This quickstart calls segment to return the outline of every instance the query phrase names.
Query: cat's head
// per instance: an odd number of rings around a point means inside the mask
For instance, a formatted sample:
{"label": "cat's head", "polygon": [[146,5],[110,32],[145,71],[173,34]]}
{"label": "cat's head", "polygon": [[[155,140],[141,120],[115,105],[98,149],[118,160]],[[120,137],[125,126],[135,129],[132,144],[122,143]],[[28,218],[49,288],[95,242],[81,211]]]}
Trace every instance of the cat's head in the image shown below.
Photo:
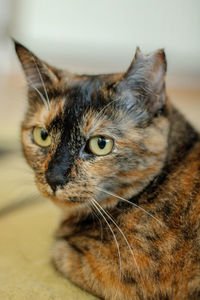
{"label": "cat's head", "polygon": [[15,43],[16,50],[26,76],[28,87],[28,106],[22,126],[22,144],[27,161],[34,171],[36,183],[41,193],[46,197],[50,198],[61,207],[77,207],[89,205],[94,198],[104,206],[114,205],[120,199],[112,196],[113,192],[120,197],[130,198],[143,190],[159,172],[163,166],[166,154],[169,125],[167,116],[165,86],[166,61],[164,51],[158,50],[149,55],[145,55],[137,48],[135,56],[128,70],[124,73],[103,75],[78,75],[56,69],[38,58],[31,52],[19,43]]}

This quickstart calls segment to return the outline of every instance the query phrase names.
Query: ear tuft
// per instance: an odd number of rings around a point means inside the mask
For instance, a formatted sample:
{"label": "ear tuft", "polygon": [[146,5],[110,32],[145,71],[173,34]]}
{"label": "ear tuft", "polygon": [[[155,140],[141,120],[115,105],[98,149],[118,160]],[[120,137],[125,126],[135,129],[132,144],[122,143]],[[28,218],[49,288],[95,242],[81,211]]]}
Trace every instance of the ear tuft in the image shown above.
{"label": "ear tuft", "polygon": [[135,55],[135,59],[139,58],[138,57],[142,55],[142,53],[140,49],[141,48],[137,46],[136,49]]}
{"label": "ear tuft", "polygon": [[139,57],[140,55],[141,57],[142,53],[139,47],[137,45],[134,57],[126,73],[127,74],[130,72],[133,67],[133,66],[135,62]]}

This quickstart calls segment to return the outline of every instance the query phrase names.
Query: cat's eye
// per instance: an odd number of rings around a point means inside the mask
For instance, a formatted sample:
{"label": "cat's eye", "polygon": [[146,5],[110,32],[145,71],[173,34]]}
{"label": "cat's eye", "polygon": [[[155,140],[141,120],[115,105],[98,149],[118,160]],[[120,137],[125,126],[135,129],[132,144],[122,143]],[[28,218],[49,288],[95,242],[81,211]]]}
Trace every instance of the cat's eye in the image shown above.
{"label": "cat's eye", "polygon": [[49,147],[51,143],[51,138],[47,131],[43,128],[39,127],[35,127],[33,130],[33,136],[35,143],[41,147]]}
{"label": "cat's eye", "polygon": [[112,151],[114,143],[113,139],[109,138],[110,137],[97,136],[96,137],[92,137],[89,141],[89,148],[92,153],[99,156],[104,156],[108,154]]}

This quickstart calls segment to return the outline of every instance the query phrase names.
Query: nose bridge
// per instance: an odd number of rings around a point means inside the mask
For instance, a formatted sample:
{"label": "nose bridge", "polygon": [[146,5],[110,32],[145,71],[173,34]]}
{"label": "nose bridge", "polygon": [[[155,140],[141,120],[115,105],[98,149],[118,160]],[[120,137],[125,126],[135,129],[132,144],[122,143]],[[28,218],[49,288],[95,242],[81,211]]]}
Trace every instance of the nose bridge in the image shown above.
{"label": "nose bridge", "polygon": [[67,174],[68,175],[72,166],[73,160],[73,158],[71,154],[65,145],[60,146],[62,147],[58,147],[53,157],[50,161],[46,173],[46,179],[48,183],[54,191],[59,187],[60,187],[64,185],[68,182]]}
{"label": "nose bridge", "polygon": [[63,172],[67,172],[67,169],[69,169],[72,163],[72,156],[67,147],[63,145],[62,147],[59,147],[53,157],[49,163],[48,169],[60,169],[61,173]]}

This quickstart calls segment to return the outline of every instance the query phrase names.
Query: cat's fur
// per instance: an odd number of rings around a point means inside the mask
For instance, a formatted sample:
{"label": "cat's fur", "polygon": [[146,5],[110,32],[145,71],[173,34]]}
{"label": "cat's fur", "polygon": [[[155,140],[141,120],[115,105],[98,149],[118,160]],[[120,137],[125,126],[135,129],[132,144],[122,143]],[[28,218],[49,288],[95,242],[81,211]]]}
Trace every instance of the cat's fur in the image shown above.
{"label": "cat's fur", "polygon": [[[190,299],[200,299],[200,137],[171,104],[166,96],[165,85],[166,61],[164,51],[160,50],[146,56],[138,49],[131,65],[126,73],[90,76],[86,74],[82,76],[59,70],[46,64],[17,42],[16,50],[25,72],[28,84],[28,108],[22,126],[22,143],[26,159],[35,172],[35,181],[42,195],[49,198],[63,209],[63,219],[57,232],[53,258],[56,267],[68,278],[79,286],[104,299],[114,300],[171,299],[177,300]],[[98,135],[113,137],[115,143],[113,151],[105,156],[96,156],[86,151],[88,138]],[[52,145],[48,148],[41,148],[33,142],[32,129],[36,126],[45,127],[51,135]],[[57,191],[53,187],[52,180],[57,180]],[[64,181],[59,187],[59,180]]]}

